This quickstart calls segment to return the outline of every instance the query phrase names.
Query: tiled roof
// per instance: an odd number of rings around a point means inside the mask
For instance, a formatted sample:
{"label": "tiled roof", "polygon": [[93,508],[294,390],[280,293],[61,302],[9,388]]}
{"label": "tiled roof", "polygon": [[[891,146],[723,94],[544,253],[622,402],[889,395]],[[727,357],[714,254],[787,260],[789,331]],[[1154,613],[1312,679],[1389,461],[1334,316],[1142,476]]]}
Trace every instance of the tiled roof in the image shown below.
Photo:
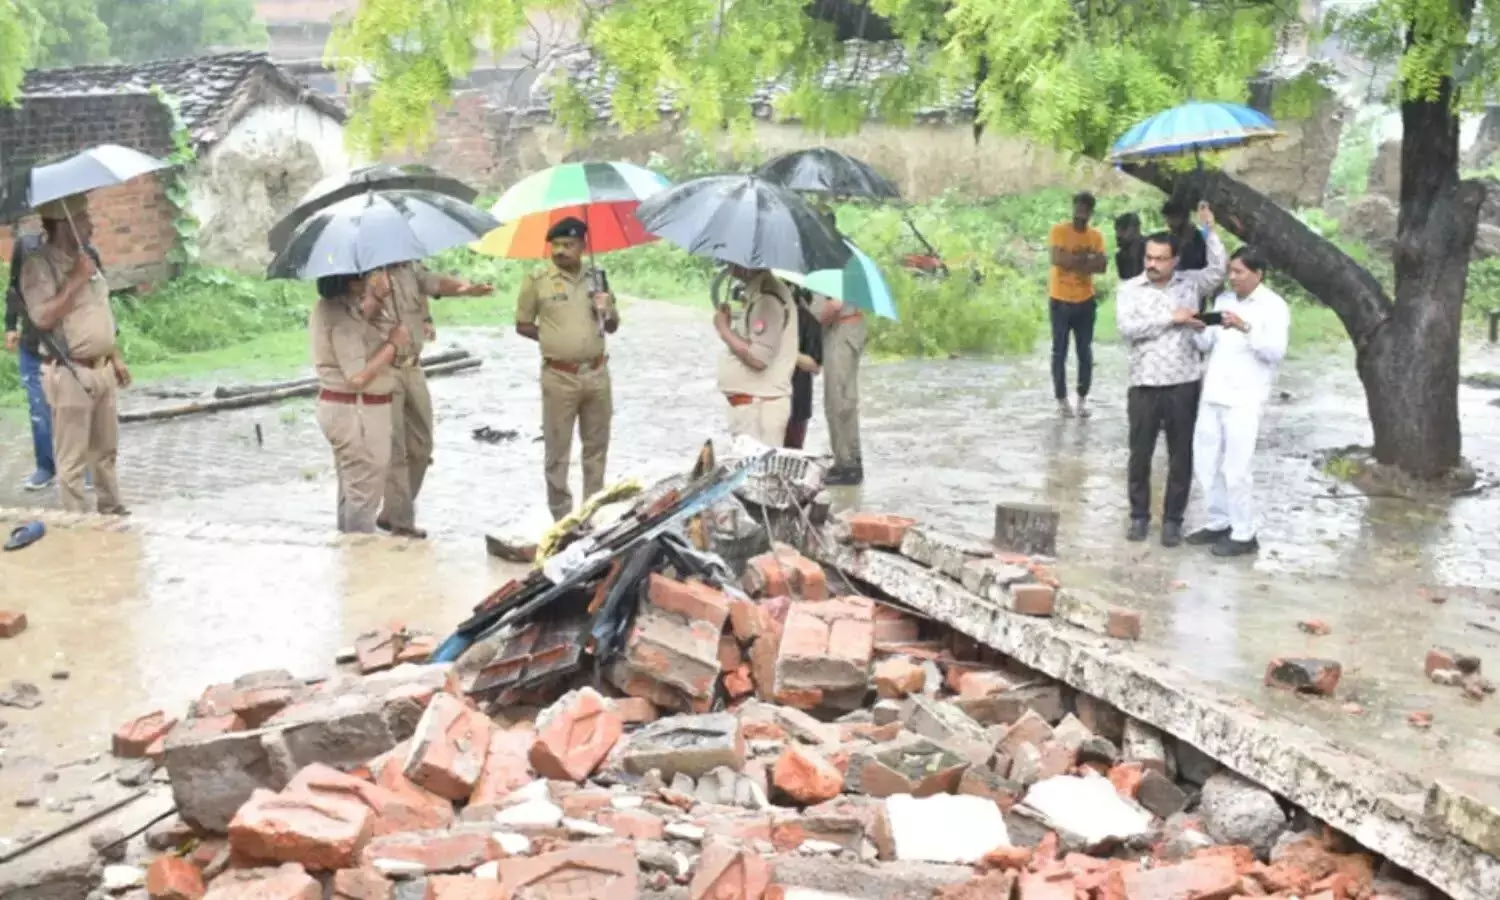
{"label": "tiled roof", "polygon": [[235,52],[204,56],[161,60],[132,65],[104,65],[32,70],[26,73],[21,96],[43,96],[141,93],[157,86],[177,100],[181,117],[195,141],[201,145],[212,144],[224,136],[247,107],[241,100],[250,98],[258,87],[268,85],[288,98],[307,105],[341,122],[347,117],[342,105],[313,89],[273,63],[265,52]]}
{"label": "tiled roof", "polygon": [[[598,61],[585,51],[576,51],[570,55],[558,58],[536,82],[528,105],[518,110],[528,118],[548,117],[551,97],[548,86],[554,73],[562,72],[582,89],[598,119],[608,119],[612,111],[612,98],[615,81],[613,75],[601,75]],[[844,58],[827,66],[819,79],[825,87],[846,86],[871,86],[882,76],[903,74],[909,71],[909,51],[898,42],[867,43],[847,42]],[[918,118],[947,117],[972,118],[976,109],[974,89],[968,87],[958,91],[948,102],[920,108],[915,113]],[[790,80],[768,80],[753,95],[751,103],[758,118],[771,118],[775,100],[792,90]],[[658,109],[664,116],[676,111],[675,99],[670,92],[663,92],[658,101]]]}

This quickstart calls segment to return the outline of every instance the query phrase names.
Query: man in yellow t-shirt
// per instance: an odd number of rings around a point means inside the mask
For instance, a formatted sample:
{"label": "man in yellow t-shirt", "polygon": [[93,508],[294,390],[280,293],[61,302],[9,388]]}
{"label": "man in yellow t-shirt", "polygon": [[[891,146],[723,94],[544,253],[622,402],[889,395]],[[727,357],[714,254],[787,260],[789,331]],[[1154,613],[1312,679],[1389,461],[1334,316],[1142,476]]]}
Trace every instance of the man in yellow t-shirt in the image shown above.
{"label": "man in yellow t-shirt", "polygon": [[1051,262],[1049,284],[1052,343],[1051,366],[1055,397],[1064,416],[1073,417],[1074,411],[1067,398],[1066,373],[1069,333],[1073,336],[1078,358],[1078,416],[1087,417],[1091,414],[1086,404],[1092,378],[1092,342],[1097,308],[1092,275],[1105,272],[1107,264],[1103,235],[1089,224],[1095,209],[1095,199],[1091,193],[1083,192],[1074,196],[1072,219],[1051,227],[1048,240]]}

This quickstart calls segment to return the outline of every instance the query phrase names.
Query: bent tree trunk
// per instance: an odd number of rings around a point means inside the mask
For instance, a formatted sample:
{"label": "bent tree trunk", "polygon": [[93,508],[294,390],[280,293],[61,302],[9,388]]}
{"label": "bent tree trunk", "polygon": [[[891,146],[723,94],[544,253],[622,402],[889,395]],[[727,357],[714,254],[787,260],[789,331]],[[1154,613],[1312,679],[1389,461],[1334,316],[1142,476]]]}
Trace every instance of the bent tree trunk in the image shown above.
{"label": "bent tree trunk", "polygon": [[1179,180],[1188,180],[1189,194],[1209,201],[1224,228],[1262,249],[1274,265],[1336,312],[1353,343],[1373,432],[1375,459],[1420,478],[1437,478],[1461,462],[1461,432],[1457,405],[1460,331],[1470,251],[1475,240],[1483,185],[1458,179],[1459,126],[1447,84],[1433,101],[1406,100],[1403,105],[1402,181],[1395,260],[1394,299],[1367,270],[1264,195],[1220,172],[1173,173],[1154,166],[1131,167],[1130,174],[1170,193]]}

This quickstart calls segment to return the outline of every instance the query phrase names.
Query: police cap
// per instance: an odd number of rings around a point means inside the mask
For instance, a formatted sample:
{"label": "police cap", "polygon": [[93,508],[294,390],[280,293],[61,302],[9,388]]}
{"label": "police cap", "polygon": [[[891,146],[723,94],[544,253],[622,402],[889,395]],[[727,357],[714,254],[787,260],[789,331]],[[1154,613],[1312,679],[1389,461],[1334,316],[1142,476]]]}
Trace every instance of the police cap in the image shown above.
{"label": "police cap", "polygon": [[575,217],[567,217],[553,224],[546,234],[546,240],[550,242],[562,238],[583,238],[587,231],[587,225],[581,220]]}

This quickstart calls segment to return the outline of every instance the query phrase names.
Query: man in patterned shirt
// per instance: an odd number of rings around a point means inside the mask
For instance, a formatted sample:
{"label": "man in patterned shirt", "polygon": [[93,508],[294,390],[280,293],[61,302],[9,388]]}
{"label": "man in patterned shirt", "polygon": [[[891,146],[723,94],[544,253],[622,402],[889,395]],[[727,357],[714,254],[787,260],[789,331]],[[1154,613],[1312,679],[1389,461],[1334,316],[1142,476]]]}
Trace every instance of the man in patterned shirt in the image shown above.
{"label": "man in patterned shirt", "polygon": [[1192,444],[1203,369],[1202,355],[1192,336],[1205,325],[1199,315],[1201,300],[1217,289],[1227,270],[1226,248],[1213,229],[1215,219],[1207,203],[1199,203],[1198,216],[1207,249],[1207,267],[1194,271],[1177,270],[1177,237],[1164,232],[1146,238],[1145,273],[1120,285],[1117,296],[1117,331],[1129,349],[1128,425],[1129,429],[1128,495],[1132,514],[1127,539],[1140,542],[1147,538],[1150,519],[1150,469],[1159,433],[1165,430],[1168,453],[1168,469],[1161,536],[1162,546],[1175,547],[1182,542],[1182,523],[1193,480]]}

